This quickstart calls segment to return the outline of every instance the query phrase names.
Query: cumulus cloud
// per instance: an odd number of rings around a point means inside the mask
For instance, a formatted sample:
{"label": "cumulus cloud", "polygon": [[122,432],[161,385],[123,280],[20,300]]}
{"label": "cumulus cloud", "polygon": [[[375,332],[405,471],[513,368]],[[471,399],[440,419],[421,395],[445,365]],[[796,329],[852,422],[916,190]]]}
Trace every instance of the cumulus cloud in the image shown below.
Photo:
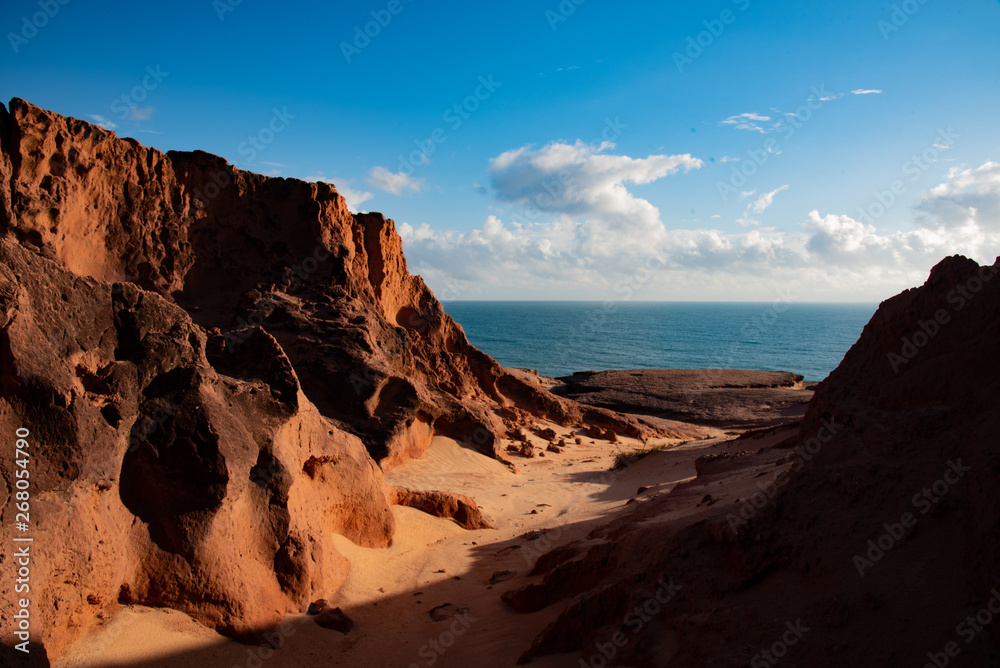
{"label": "cumulus cloud", "polygon": [[424,183],[423,179],[414,178],[402,172],[394,173],[381,166],[377,166],[371,169],[368,179],[368,183],[383,191],[394,195],[398,195],[404,192],[419,192],[424,188]]}
{"label": "cumulus cloud", "polygon": [[322,171],[317,173],[301,179],[308,182],[323,182],[334,185],[340,195],[344,197],[348,209],[353,213],[358,213],[361,204],[373,198],[373,194],[363,190],[357,190],[351,187],[346,180],[341,180],[325,176]]}
{"label": "cumulus cloud", "polygon": [[982,228],[1000,232],[1000,162],[987,162],[977,168],[962,169],[954,168],[949,171],[946,181],[936,186],[923,195],[918,206],[918,223],[924,227],[942,226],[950,229],[964,227],[971,222]]}
{"label": "cumulus cloud", "polygon": [[349,210],[353,213],[358,213],[360,205],[373,198],[373,194],[363,190],[356,190],[347,185],[343,185],[337,186],[338,192],[344,197]]}
{"label": "cumulus cloud", "polygon": [[616,144],[605,141],[598,145],[587,144],[579,140],[573,144],[553,142],[539,149],[526,146],[503,153],[490,161],[489,174],[494,195],[500,201],[511,205],[527,220],[564,216],[581,222],[576,239],[588,253],[610,254],[659,240],[665,231],[658,209],[646,200],[635,196],[626,187],[627,183],[646,184],[678,172],[701,168],[704,162],[689,155],[652,155],[645,158],[636,158],[607,154]]}
{"label": "cumulus cloud", "polygon": [[884,92],[880,89],[855,89],[850,92],[854,95],[862,95],[877,94],[881,94]]}
{"label": "cumulus cloud", "polygon": [[[796,299],[881,299],[924,281],[930,268],[947,255],[960,253],[991,264],[1000,246],[1000,233],[994,219],[970,214],[969,203],[974,199],[981,207],[1000,198],[1000,164],[987,163],[977,169],[952,170],[945,182],[926,192],[918,210],[926,212],[926,218],[910,230],[884,231],[846,215],[813,211],[784,229],[756,228],[734,233],[713,229],[669,229],[659,221],[661,234],[639,238],[637,244],[613,243],[613,254],[588,246],[592,216],[603,216],[608,202],[599,197],[585,197],[583,193],[551,195],[556,213],[548,222],[510,222],[491,214],[477,230],[461,233],[402,223],[399,228],[410,264],[435,290],[447,285],[449,297],[473,298],[626,299],[773,299],[779,290],[792,289]],[[587,167],[574,172],[592,179],[598,190],[613,174],[654,169],[622,162],[600,168],[589,159],[608,156],[583,152],[574,144],[553,151],[521,149],[500,162],[499,197],[518,202],[529,193],[537,193],[529,163],[534,158],[549,170],[582,160]],[[764,212],[786,185],[750,200],[747,213]],[[596,209],[579,208],[581,201],[597,203]],[[643,274],[642,290],[633,279]]]}

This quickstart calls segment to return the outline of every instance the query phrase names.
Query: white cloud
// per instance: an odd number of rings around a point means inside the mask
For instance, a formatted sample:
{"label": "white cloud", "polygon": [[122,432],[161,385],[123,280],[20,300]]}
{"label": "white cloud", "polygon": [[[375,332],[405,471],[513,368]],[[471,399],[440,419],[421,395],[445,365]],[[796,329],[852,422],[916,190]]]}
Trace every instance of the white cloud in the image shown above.
{"label": "white cloud", "polygon": [[554,142],[536,150],[528,146],[506,152],[490,160],[489,174],[495,197],[500,201],[512,205],[525,221],[563,216],[581,223],[576,239],[588,252],[605,255],[641,247],[662,237],[664,230],[658,209],[645,199],[635,197],[626,187],[625,183],[646,184],[683,170],[699,169],[704,163],[690,155],[652,155],[645,158],[635,158],[606,154],[616,146],[608,141],[596,146],[577,141],[573,144]]}
{"label": "white cloud", "polygon": [[401,172],[397,173],[393,173],[381,166],[377,166],[371,169],[368,179],[370,184],[383,191],[394,195],[398,195],[406,191],[413,192],[420,192],[423,188],[425,184],[424,180],[413,177]]}
{"label": "white cloud", "polygon": [[[752,214],[758,215],[762,213],[773,204],[774,198],[777,194],[789,188],[789,185],[784,185],[774,190],[762,194],[754,201],[747,206],[741,218],[737,219],[738,224],[745,226],[758,224],[757,220],[751,217]],[[740,192],[740,199],[744,199],[754,194],[756,190]]]}
{"label": "white cloud", "polygon": [[341,180],[325,176],[322,172],[312,175],[301,179],[308,182],[315,182],[320,181],[334,185],[338,193],[344,197],[348,209],[353,213],[358,213],[358,207],[363,203],[373,198],[373,194],[363,190],[356,190],[348,185],[347,180]]}
{"label": "white cloud", "polygon": [[[821,97],[810,98],[809,101],[813,101],[826,102],[836,100],[844,97],[845,94],[839,93],[837,94],[831,94],[820,96]],[[789,113],[788,115],[797,115],[795,114]]]}
{"label": "white cloud", "polygon": [[976,169],[954,169],[949,171],[945,182],[936,186],[923,195],[917,208],[919,224],[924,227],[937,227],[958,228],[966,226],[970,221],[980,227],[1000,232],[1000,162],[987,162]]}
{"label": "white cloud", "polygon": [[790,185],[786,184],[770,192],[762,194],[752,205],[752,211],[757,214],[762,213],[773,204],[774,198],[778,193],[788,189]]}
{"label": "white cloud", "polygon": [[[919,226],[903,231],[882,230],[844,215],[812,211],[789,229],[755,228],[735,233],[714,229],[669,229],[657,218],[660,234],[635,238],[636,244],[609,238],[610,253],[589,244],[592,217],[606,214],[605,200],[576,193],[553,198],[560,209],[549,222],[511,223],[490,215],[479,229],[462,233],[405,224],[399,226],[410,266],[436,290],[446,289],[449,298],[634,299],[741,299],[770,301],[782,290],[791,290],[799,300],[879,300],[924,281],[930,268],[945,256],[960,253],[991,264],[1000,248],[1000,232],[994,220],[970,212],[968,201],[975,198],[981,203],[1000,200],[1000,164],[987,163],[977,169],[953,170],[945,182],[927,192],[917,210],[928,215]],[[637,167],[623,163],[602,169],[590,160],[601,155],[581,152],[574,144],[553,151],[520,149],[499,162],[507,198],[536,191],[528,164],[532,158],[553,168],[583,160],[576,173],[600,189],[604,180]],[[787,185],[756,197],[748,206],[747,212],[764,212]],[[574,214],[578,202],[593,202],[599,205]],[[622,187],[620,206],[635,198]],[[937,206],[947,202],[959,202],[954,208]]]}
{"label": "white cloud", "polygon": [[101,115],[97,114],[90,114],[89,117],[98,125],[108,130],[112,130],[118,127],[116,123],[113,122]]}
{"label": "white cloud", "polygon": [[[719,125],[730,126],[734,129],[765,134],[769,134],[784,130],[790,123],[797,128],[799,121],[789,119],[801,119],[807,112],[811,115],[819,106],[815,103],[824,103],[844,98],[845,93],[832,93],[826,90],[825,86],[813,87],[812,89],[812,96],[807,99],[807,104],[800,106],[795,112],[784,112],[777,108],[771,107],[772,115],[766,115],[756,112],[746,112],[729,117],[719,122]],[[856,95],[881,94],[882,90],[874,89],[856,89],[851,92]]]}
{"label": "white cloud", "polygon": [[[745,112],[720,121],[720,125],[731,125],[740,130],[745,130],[754,132],[767,133],[773,130],[774,124],[769,122],[772,122],[772,117],[759,114],[755,112]],[[768,125],[761,125],[766,122]]]}
{"label": "white cloud", "polygon": [[348,209],[353,213],[358,213],[360,205],[373,198],[373,194],[369,192],[361,190],[356,190],[346,185],[342,184],[337,187],[338,192],[345,198]]}

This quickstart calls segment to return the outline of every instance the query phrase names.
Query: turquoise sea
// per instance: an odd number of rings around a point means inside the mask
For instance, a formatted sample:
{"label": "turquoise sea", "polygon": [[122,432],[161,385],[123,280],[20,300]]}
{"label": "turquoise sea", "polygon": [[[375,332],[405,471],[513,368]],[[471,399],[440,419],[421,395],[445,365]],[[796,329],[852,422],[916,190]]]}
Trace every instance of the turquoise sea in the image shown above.
{"label": "turquoise sea", "polygon": [[532,368],[547,376],[567,375],[575,371],[646,368],[732,368],[791,371],[803,375],[808,382],[822,380],[839,364],[877,308],[877,304],[864,304],[636,302],[490,302],[454,301],[443,304],[446,311],[462,326],[471,342],[506,366]]}

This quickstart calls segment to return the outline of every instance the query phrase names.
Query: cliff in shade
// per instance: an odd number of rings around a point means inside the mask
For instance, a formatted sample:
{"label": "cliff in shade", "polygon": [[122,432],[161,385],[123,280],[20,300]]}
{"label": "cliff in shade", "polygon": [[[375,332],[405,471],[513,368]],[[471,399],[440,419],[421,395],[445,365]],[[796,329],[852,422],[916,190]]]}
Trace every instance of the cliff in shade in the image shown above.
{"label": "cliff in shade", "polygon": [[[587,540],[559,546],[537,560],[534,571],[543,581],[505,593],[506,602],[524,613],[564,604],[558,619],[536,637],[521,659],[569,651],[597,654],[598,642],[614,650],[616,665],[655,666],[795,666],[1000,666],[1000,504],[1000,259],[991,268],[959,256],[944,259],[931,272],[926,283],[883,302],[839,367],[818,387],[799,429],[746,435],[733,442],[728,455],[699,460],[697,478],[648,501],[590,533]],[[725,497],[723,484],[743,476],[757,481],[751,499]],[[670,512],[686,499],[699,499],[711,506],[685,521],[670,521]],[[634,612],[665,592],[661,581],[681,587],[653,618]],[[607,644],[619,631],[627,642],[622,646]],[[787,473],[775,478],[776,465]]]}
{"label": "cliff in shade", "polygon": [[[161,153],[87,123],[53,114],[16,98],[0,114],[0,430],[9,445],[18,427],[30,430],[33,639],[55,658],[107,608],[119,601],[176,608],[225,633],[245,638],[338,588],[350,567],[330,539],[336,532],[363,546],[386,546],[393,536],[392,500],[381,471],[424,452],[435,434],[446,435],[506,463],[500,440],[535,416],[644,438],[652,429],[635,419],[553,396],[507,372],[469,342],[419,277],[410,276],[393,222],[378,214],[351,214],[334,186],[246,173],[207,153]],[[5,446],[0,456],[0,518],[5,546],[12,545],[14,448]],[[8,579],[0,605],[5,620],[14,612]],[[4,572],[12,567],[6,546],[0,554]]]}

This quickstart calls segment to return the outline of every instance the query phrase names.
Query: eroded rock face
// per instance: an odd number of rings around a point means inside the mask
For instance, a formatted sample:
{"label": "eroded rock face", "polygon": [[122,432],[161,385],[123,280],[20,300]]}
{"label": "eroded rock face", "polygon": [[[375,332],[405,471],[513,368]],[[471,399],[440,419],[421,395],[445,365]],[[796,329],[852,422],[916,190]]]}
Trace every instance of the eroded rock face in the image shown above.
{"label": "eroded rock face", "polygon": [[[710,477],[712,488],[682,486],[593,531],[585,542],[562,546],[539,559],[535,569],[543,581],[504,595],[516,610],[531,611],[558,604],[565,606],[557,621],[541,633],[521,658],[576,650],[588,655],[620,631],[629,642],[615,650],[620,665],[734,666],[771,663],[762,654],[784,638],[783,661],[808,666],[877,665],[922,665],[951,642],[957,642],[966,665],[990,665],[997,661],[998,623],[959,638],[956,625],[997,598],[1000,545],[1000,439],[1000,262],[987,268],[959,256],[939,262],[924,285],[884,301],[840,366],[816,390],[797,436],[774,445],[775,451],[731,460],[722,474],[704,466],[699,477]],[[735,476],[741,460],[756,462],[769,456],[779,465],[789,456],[796,459],[789,478],[762,491],[760,508],[730,501],[705,503],[685,521],[670,521],[669,513]],[[799,635],[783,635],[793,626]]]}
{"label": "eroded rock face", "polygon": [[453,437],[504,460],[498,439],[508,429],[494,411],[508,405],[570,425],[585,419],[600,421],[621,433],[642,434],[644,428],[634,420],[560,400],[510,374],[471,344],[419,277],[409,275],[395,223],[376,213],[352,215],[332,185],[260,176],[237,170],[220,158],[201,152],[164,154],[85,122],[62,117],[15,98],[4,116],[5,158],[0,174],[10,185],[10,209],[3,222],[4,233],[55,259],[76,274],[106,281],[128,281],[168,298],[186,310],[197,325],[222,335],[228,353],[243,345],[251,328],[260,327],[276,340],[298,376],[305,393],[325,417],[359,437],[384,469],[423,453],[434,432]]}
{"label": "eroded rock face", "polygon": [[[4,297],[0,416],[5,430],[30,429],[32,501],[32,607],[36,629],[53,657],[99,612],[119,600],[181,609],[206,623],[237,636],[247,636],[341,584],[349,565],[332,544],[331,533],[340,533],[361,544],[378,547],[389,543],[394,526],[381,474],[358,438],[334,429],[303,396],[290,366],[269,375],[274,384],[219,374],[205,357],[206,337],[181,309],[132,285],[113,285],[79,277],[9,240],[0,240],[0,292]],[[5,479],[13,479],[12,455],[8,450],[0,460]],[[2,506],[6,533],[14,523],[7,493]]]}
{"label": "eroded rock face", "polygon": [[[22,427],[30,429],[35,547],[33,602],[40,638],[54,658],[102,612],[118,600],[177,608],[233,636],[247,636],[340,586],[350,566],[332,545],[334,532],[365,546],[386,546],[393,533],[393,517],[381,471],[424,452],[434,434],[444,434],[506,462],[498,439],[516,425],[511,416],[547,418],[568,425],[588,419],[620,433],[643,436],[649,429],[632,418],[562,400],[508,373],[470,343],[419,278],[409,275],[393,222],[378,214],[352,215],[332,185],[260,176],[235,169],[220,158],[201,152],[164,154],[80,120],[65,118],[15,98],[0,114],[0,422],[7,435]],[[0,509],[5,545],[14,522],[10,489],[3,489]],[[0,452],[0,475],[13,480],[13,453]],[[6,619],[15,597],[6,595],[0,605]]]}

